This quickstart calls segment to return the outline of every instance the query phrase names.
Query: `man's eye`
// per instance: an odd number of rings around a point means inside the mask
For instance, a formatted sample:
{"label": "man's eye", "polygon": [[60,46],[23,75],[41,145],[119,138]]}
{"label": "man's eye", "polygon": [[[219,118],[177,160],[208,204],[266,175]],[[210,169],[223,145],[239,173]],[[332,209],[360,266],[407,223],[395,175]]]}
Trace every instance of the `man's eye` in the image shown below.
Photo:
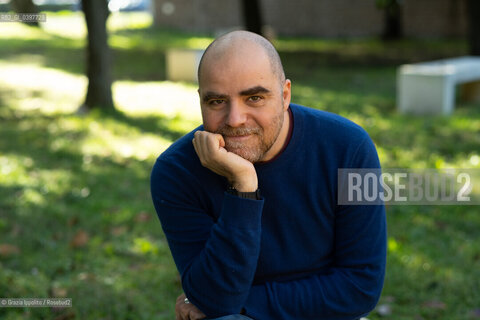
{"label": "man's eye", "polygon": [[258,96],[250,96],[249,99],[250,101],[255,102],[259,101],[263,98],[262,97]]}
{"label": "man's eye", "polygon": [[219,99],[212,99],[214,100],[210,100],[208,103],[208,104],[213,105],[219,105],[223,103],[224,103],[225,100]]}

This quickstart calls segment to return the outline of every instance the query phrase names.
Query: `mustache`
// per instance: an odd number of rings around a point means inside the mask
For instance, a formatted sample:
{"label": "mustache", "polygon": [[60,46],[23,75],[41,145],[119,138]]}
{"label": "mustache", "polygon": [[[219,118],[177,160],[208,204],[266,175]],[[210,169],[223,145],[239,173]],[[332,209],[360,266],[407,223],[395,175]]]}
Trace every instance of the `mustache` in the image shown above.
{"label": "mustache", "polygon": [[250,127],[245,127],[233,128],[228,126],[224,126],[216,131],[215,133],[220,134],[223,136],[228,136],[226,137],[233,136],[242,136],[254,134],[261,135],[262,131],[260,127],[254,127],[248,128]]}

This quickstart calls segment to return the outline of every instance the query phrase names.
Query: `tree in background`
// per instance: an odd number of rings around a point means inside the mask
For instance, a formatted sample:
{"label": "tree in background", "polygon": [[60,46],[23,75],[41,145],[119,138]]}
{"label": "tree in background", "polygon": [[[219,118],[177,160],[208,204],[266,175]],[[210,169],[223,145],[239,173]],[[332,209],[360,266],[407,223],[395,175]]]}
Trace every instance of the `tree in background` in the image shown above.
{"label": "tree in background", "polygon": [[106,27],[106,23],[109,13],[107,0],[82,0],[82,9],[84,13],[86,22],[88,35],[87,56],[87,66],[88,88],[85,102],[81,109],[90,110],[94,108],[114,109],[111,87],[112,83],[111,70],[111,58],[110,49],[107,42],[108,38]]}
{"label": "tree in background", "polygon": [[480,0],[468,0],[467,3],[468,29],[468,38],[469,42],[470,54],[480,56]]}
{"label": "tree in background", "polygon": [[376,0],[376,6],[384,11],[384,25],[382,37],[385,40],[389,40],[400,39],[403,35],[402,31],[401,14],[401,9],[400,0]]}
{"label": "tree in background", "polygon": [[[34,14],[38,13],[38,10],[36,6],[33,2],[32,0],[11,0],[10,4],[13,11],[17,13],[29,13]],[[38,21],[26,22],[22,21],[22,22],[32,26],[37,26],[38,28],[39,24]]]}
{"label": "tree in background", "polygon": [[263,22],[261,8],[260,4],[260,0],[242,0],[243,11],[243,15],[245,26],[247,30],[262,35],[262,30]]}

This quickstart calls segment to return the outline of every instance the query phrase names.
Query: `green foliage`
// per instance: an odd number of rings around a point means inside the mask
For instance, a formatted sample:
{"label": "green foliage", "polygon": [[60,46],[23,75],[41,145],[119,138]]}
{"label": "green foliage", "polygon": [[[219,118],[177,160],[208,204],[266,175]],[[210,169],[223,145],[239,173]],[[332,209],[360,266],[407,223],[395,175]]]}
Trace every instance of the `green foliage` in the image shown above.
{"label": "green foliage", "polygon": [[[78,17],[50,14],[42,30],[35,30],[19,24],[0,25],[0,290],[1,297],[71,297],[74,307],[66,309],[34,308],[0,308],[0,318],[5,319],[165,319],[173,319],[173,304],[182,288],[165,239],[152,206],[149,193],[149,173],[155,159],[170,143],[200,123],[194,85],[165,82],[164,52],[167,47],[203,47],[210,38],[146,28],[139,17],[125,15],[113,16],[110,27],[115,59],[114,97],[121,111],[81,115],[74,112],[83,99],[86,85],[84,77],[82,25],[75,22]],[[480,168],[480,109],[478,103],[460,103],[452,117],[416,117],[398,114],[395,109],[395,67],[398,63],[465,53],[465,43],[457,41],[433,41],[422,43],[407,40],[386,45],[372,39],[354,41],[299,39],[279,39],[276,43],[283,59],[287,75],[293,81],[293,102],[338,113],[362,125],[376,143],[383,166],[422,168],[437,167]],[[393,206],[387,208],[389,240],[386,282],[380,305],[389,307],[392,315],[381,317],[379,308],[368,319],[476,319],[480,305],[480,219],[475,206]],[[62,33],[68,23],[67,18],[74,22],[69,31],[72,37]]]}

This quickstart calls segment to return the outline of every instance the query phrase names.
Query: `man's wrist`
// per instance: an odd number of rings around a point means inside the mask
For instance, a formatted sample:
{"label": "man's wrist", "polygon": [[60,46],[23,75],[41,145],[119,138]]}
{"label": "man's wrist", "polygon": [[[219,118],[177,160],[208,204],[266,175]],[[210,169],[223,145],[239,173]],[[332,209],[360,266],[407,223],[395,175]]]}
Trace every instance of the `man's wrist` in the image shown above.
{"label": "man's wrist", "polygon": [[258,182],[257,177],[255,172],[255,175],[251,176],[244,176],[240,179],[234,179],[230,182],[230,186],[236,190],[240,192],[255,192],[258,188]]}
{"label": "man's wrist", "polygon": [[233,187],[229,187],[229,188],[227,191],[228,193],[242,198],[254,200],[261,200],[260,191],[259,188],[252,192],[242,192],[237,190]]}
{"label": "man's wrist", "polygon": [[231,187],[239,192],[254,192],[258,189],[258,185],[254,184],[256,185],[235,184],[232,184]]}

